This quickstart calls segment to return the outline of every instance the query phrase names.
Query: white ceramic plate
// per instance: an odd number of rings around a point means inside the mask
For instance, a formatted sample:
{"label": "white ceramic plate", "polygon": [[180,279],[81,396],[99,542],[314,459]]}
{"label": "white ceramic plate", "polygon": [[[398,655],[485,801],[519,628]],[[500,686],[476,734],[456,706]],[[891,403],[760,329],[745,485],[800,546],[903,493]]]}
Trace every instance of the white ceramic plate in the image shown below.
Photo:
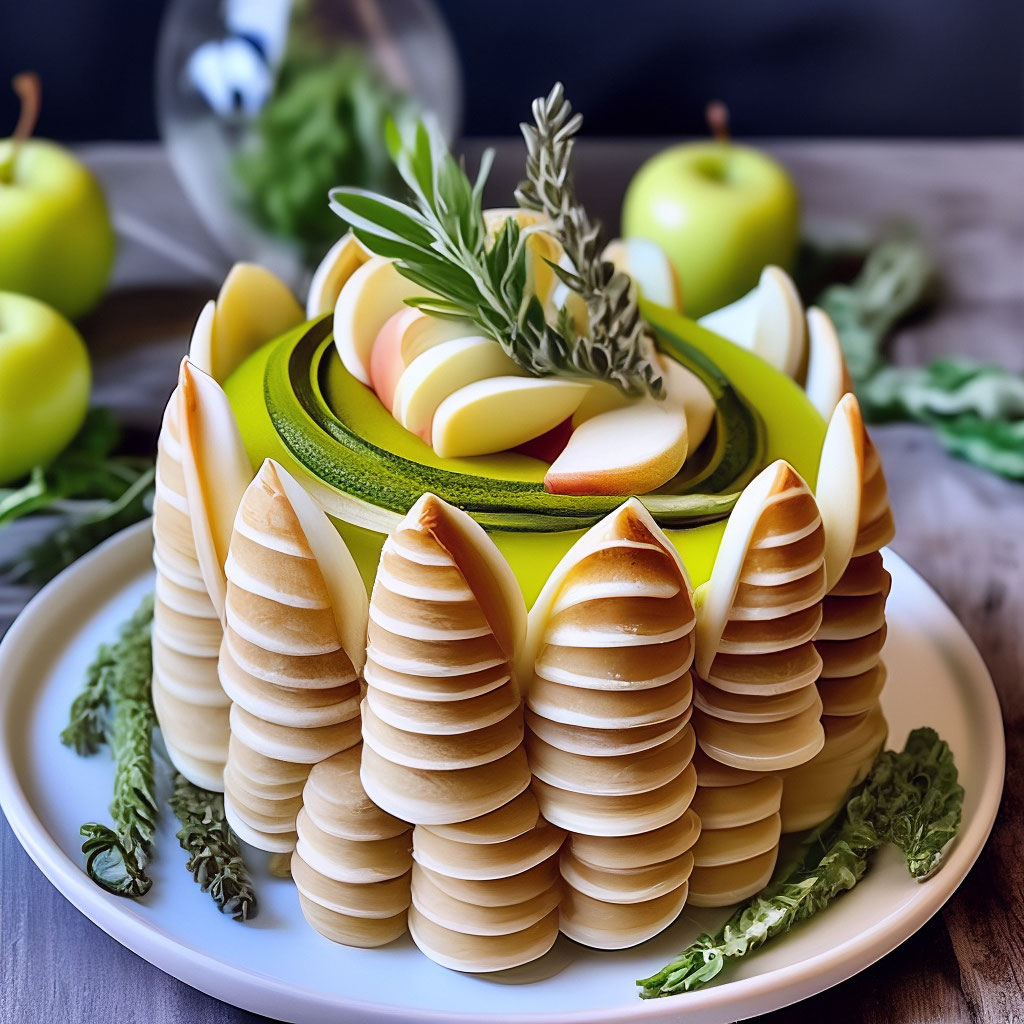
{"label": "white ceramic plate", "polygon": [[718,984],[668,999],[640,1002],[632,982],[657,970],[701,931],[716,926],[728,912],[691,910],[660,936],[630,951],[592,952],[561,937],[552,952],[535,964],[498,976],[468,976],[444,970],[419,953],[408,937],[376,951],[335,946],[304,924],[291,883],[267,875],[264,855],[250,851],[260,902],[259,916],[246,926],[221,916],[184,870],[169,811],[161,819],[151,894],[137,903],[104,893],[83,874],[78,827],[85,820],[106,821],[113,765],[106,751],[83,760],[57,741],[72,699],[98,643],[109,639],[151,586],[149,526],[140,523],[81,560],[41,592],[12,627],[0,648],[0,801],[13,829],[36,864],[70,901],[110,935],[158,967],[198,989],[249,1010],[303,1024],[490,1021],[547,1024],[685,1020],[690,1024],[731,1021],[773,1010],[828,988],[868,966],[914,933],[937,911],[964,878],[990,833],[1000,798],[1004,769],[1003,729],[996,694],[981,658],[952,613],[916,573],[892,553],[885,557],[893,576],[886,655],[890,678],[882,701],[890,723],[890,746],[901,745],[910,728],[931,724],[951,743],[966,791],[962,829],[940,872],[924,884],[913,882],[895,850],[882,850],[864,882],[827,911],[723,974]]}

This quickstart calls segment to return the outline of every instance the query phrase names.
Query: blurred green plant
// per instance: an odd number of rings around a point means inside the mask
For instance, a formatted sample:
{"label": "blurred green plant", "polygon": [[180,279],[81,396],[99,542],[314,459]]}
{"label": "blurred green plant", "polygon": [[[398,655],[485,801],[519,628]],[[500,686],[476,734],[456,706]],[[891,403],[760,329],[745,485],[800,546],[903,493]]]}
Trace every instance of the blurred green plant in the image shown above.
{"label": "blurred green plant", "polygon": [[285,57],[279,69],[273,95],[256,120],[252,136],[236,158],[236,172],[246,192],[245,204],[259,226],[298,244],[308,262],[314,263],[339,236],[338,218],[328,208],[328,190],[339,185],[363,187],[393,195],[401,184],[386,148],[384,126],[389,118],[401,123],[414,112],[412,101],[385,83],[364,54],[357,50],[326,53],[316,46],[298,42]]}
{"label": "blurred green plant", "polygon": [[[913,421],[929,425],[948,452],[1007,478],[1024,481],[1024,376],[995,365],[984,365],[963,359],[942,359],[923,367],[895,366],[890,361],[886,348],[897,327],[930,306],[938,292],[938,272],[923,240],[910,230],[902,229],[879,241],[864,257],[860,271],[850,283],[832,283],[823,288],[815,302],[831,316],[840,337],[849,370],[866,419],[870,422]],[[830,261],[827,254],[818,253],[803,262],[809,278],[826,279],[850,254],[838,254]],[[809,286],[804,293],[817,294]]]}
{"label": "blurred green plant", "polygon": [[44,583],[87,551],[116,532],[150,514],[154,483],[154,459],[116,454],[122,435],[111,410],[93,407],[70,445],[48,465],[35,467],[24,482],[9,488],[0,488],[0,531],[10,523],[29,514],[46,513],[58,516],[50,533],[40,542],[0,565],[0,576],[14,582]]}

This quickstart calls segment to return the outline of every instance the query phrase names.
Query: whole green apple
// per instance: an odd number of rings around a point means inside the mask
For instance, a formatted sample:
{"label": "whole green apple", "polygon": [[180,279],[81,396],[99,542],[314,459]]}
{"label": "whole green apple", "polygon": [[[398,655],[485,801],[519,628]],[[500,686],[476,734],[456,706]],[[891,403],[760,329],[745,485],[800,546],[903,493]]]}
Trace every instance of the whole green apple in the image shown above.
{"label": "whole green apple", "polygon": [[69,318],[76,318],[94,307],[106,288],[113,262],[115,246],[114,233],[103,192],[94,175],[66,149],[46,140],[28,139],[17,145],[10,139],[0,140],[0,289],[31,295],[55,307]]}
{"label": "whole green apple", "polygon": [[670,258],[680,279],[683,307],[688,317],[696,318],[732,302],[754,287],[765,264],[775,264],[791,270],[799,238],[799,196],[785,168],[766,154],[754,148],[725,141],[708,141],[676,145],[650,158],[632,179],[625,197],[622,218],[622,236],[648,238],[660,244]]}
{"label": "whole green apple", "polygon": [[54,309],[35,299],[14,293],[0,291],[0,486],[17,479],[37,465],[49,463],[65,447],[81,426],[88,406],[91,378],[89,357],[81,336],[71,323]]}

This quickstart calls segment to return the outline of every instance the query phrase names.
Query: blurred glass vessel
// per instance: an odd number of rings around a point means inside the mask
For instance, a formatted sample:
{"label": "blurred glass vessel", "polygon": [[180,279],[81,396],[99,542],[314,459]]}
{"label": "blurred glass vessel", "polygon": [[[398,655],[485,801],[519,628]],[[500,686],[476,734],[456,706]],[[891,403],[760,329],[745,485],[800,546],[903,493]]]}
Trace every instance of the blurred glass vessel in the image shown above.
{"label": "blurred glass vessel", "polygon": [[387,192],[396,188],[382,130],[388,116],[400,120],[429,110],[450,142],[459,128],[462,98],[458,58],[450,35],[431,0],[172,0],[162,26],[157,55],[157,108],[159,126],[174,170],[206,226],[232,259],[254,260],[269,267],[298,289],[304,286],[310,270],[345,227],[327,206],[327,190],[336,185],[354,185]]}

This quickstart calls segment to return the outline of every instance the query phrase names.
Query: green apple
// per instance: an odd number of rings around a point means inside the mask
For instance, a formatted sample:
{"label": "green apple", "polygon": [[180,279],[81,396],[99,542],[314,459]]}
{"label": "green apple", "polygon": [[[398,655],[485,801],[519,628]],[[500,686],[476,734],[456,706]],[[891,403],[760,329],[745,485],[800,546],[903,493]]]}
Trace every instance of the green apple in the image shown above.
{"label": "green apple", "polygon": [[47,302],[71,318],[77,318],[95,306],[106,288],[113,262],[115,246],[114,233],[103,192],[93,174],[67,150],[49,141],[35,139],[25,140],[11,157],[14,144],[8,139],[0,143],[0,289],[19,292]]}
{"label": "green apple", "polygon": [[91,376],[89,358],[82,338],[71,323],[54,309],[35,299],[14,293],[0,291],[0,486],[17,479],[37,465],[47,463],[63,450],[81,426],[88,406]]}
{"label": "green apple", "polygon": [[799,240],[799,202],[796,188],[784,168],[770,156],[754,148],[720,140],[675,145],[648,160],[635,175],[627,191],[622,214],[622,235],[650,239],[660,244],[672,262],[680,280],[683,306],[688,317],[697,318],[732,302],[756,286],[763,266],[772,264],[791,269]]}

